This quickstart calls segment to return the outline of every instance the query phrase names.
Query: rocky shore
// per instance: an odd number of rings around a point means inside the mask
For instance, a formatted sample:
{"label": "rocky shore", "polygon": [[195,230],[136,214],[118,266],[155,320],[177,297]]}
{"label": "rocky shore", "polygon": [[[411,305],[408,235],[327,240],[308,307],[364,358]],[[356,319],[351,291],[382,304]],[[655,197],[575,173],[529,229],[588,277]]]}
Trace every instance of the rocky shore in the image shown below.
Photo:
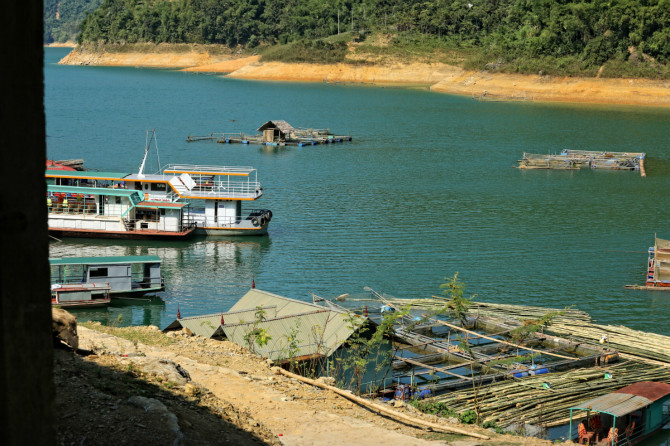
{"label": "rocky shore", "polygon": [[191,72],[222,74],[234,78],[254,80],[355,83],[383,86],[421,86],[436,92],[469,96],[479,100],[558,102],[652,106],[670,106],[670,80],[584,78],[494,73],[487,71],[467,71],[455,66],[438,63],[408,63],[394,62],[354,64],[308,64],[269,62],[262,62],[259,56],[240,56],[233,54],[214,54],[206,49],[195,46],[186,51],[128,52],[105,52],[87,51],[76,48],[59,63],[75,65],[129,66],[182,69]]}

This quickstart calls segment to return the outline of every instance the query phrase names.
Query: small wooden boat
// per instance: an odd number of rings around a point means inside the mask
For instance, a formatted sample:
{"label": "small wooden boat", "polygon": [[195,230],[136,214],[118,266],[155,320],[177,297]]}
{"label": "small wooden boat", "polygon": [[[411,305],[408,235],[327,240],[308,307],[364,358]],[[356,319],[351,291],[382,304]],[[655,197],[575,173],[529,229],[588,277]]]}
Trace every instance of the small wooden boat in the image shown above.
{"label": "small wooden boat", "polygon": [[51,286],[52,300],[52,305],[65,308],[80,308],[99,307],[108,305],[111,301],[110,294],[111,286],[107,283],[80,283],[78,284],[54,284]]}
{"label": "small wooden boat", "polygon": [[[570,437],[581,443],[590,444],[594,443],[606,445],[627,444],[637,444],[662,429],[670,420],[670,384],[659,382],[644,381],[633,384],[618,390],[584,402],[570,408]],[[573,424],[577,429],[573,433]]]}

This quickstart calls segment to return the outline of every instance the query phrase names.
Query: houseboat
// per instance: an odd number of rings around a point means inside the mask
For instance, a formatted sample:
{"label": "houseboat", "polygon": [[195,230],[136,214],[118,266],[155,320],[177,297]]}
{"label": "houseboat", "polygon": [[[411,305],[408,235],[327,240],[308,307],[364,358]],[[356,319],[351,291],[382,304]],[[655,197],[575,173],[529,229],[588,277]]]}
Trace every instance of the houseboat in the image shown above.
{"label": "houseboat", "polygon": [[104,284],[109,287],[109,295],[121,297],[138,297],[147,293],[163,291],[165,287],[163,278],[160,271],[161,259],[157,256],[111,256],[109,257],[77,257],[50,259],[52,289],[54,286],[69,287],[78,284],[85,284],[97,286]]}
{"label": "houseboat", "polygon": [[252,202],[263,196],[263,190],[258,181],[256,169],[249,167],[207,166],[199,165],[169,165],[156,175],[143,173],[147,155],[147,150],[138,173],[47,170],[46,175],[48,185],[49,229],[55,235],[96,236],[144,238],[155,237],[183,237],[191,233],[210,236],[231,235],[265,235],[273,213],[266,209],[253,209],[243,210],[242,202]]}
{"label": "houseboat", "polygon": [[52,304],[53,306],[65,308],[85,308],[105,306],[111,302],[110,293],[111,286],[107,283],[89,283],[67,284],[60,284],[56,283],[51,285]]}
{"label": "houseboat", "polygon": [[[195,229],[195,224],[188,221],[188,203],[175,203],[147,200],[138,191],[124,189],[84,186],[85,182],[76,186],[66,186],[48,183],[47,190],[48,224],[49,232],[56,237],[70,236],[79,237],[147,239],[152,238],[181,238],[190,235]],[[76,171],[57,171],[61,173],[85,173]]]}
{"label": "houseboat", "polygon": [[[581,444],[591,444],[595,443],[605,445],[628,444],[637,444],[662,429],[670,420],[670,384],[659,382],[644,381],[633,384],[608,394],[589,400],[570,408],[570,436]],[[573,432],[576,423],[577,432]]]}

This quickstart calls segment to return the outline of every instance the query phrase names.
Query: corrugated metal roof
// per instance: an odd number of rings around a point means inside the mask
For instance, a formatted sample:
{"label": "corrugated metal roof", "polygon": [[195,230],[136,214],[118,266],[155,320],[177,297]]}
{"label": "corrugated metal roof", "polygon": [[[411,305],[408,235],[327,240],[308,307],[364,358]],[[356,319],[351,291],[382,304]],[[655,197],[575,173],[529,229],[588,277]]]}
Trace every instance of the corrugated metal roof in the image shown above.
{"label": "corrugated metal roof", "polygon": [[[343,344],[355,331],[348,313],[276,295],[257,289],[251,289],[226,313],[222,313],[178,319],[164,329],[168,331],[188,327],[194,334],[210,337],[218,333],[222,315],[224,319],[223,331],[229,340],[245,347],[250,347],[245,337],[255,328],[264,329],[271,338],[266,346],[251,345],[257,353],[275,360],[288,359],[289,352],[294,356],[322,355],[329,356]],[[265,321],[256,321],[256,313],[259,307],[265,311]],[[295,350],[290,352],[292,338],[295,342]]]}
{"label": "corrugated metal roof", "polygon": [[287,298],[254,288],[249,290],[240,300],[234,304],[230,311],[237,311],[254,308],[261,306],[277,306],[276,317],[281,317],[287,315],[292,315],[314,311],[323,309],[323,307],[309,303]]}
{"label": "corrugated metal roof", "polygon": [[86,264],[91,265],[99,265],[145,263],[161,263],[161,257],[154,255],[147,255],[145,256],[111,256],[89,257],[78,257],[56,258],[49,259],[50,265],[82,265]]}
{"label": "corrugated metal roof", "polygon": [[574,409],[589,410],[613,415],[619,417],[634,412],[653,403],[649,399],[639,396],[623,393],[610,393],[585,402],[570,409]]}
{"label": "corrugated metal roof", "polygon": [[270,339],[266,345],[262,346],[253,343],[251,347],[256,353],[275,360],[282,360],[291,357],[319,355],[329,356],[343,344],[351,335],[354,331],[346,321],[347,315],[337,312],[323,309],[302,314],[285,316],[256,323],[252,322],[230,325],[226,324],[223,328],[227,338],[233,342],[248,347],[247,334],[256,328],[265,330]]}
{"label": "corrugated metal roof", "polygon": [[[215,335],[221,325],[221,319],[223,315],[225,324],[237,324],[242,322],[255,320],[255,313],[257,309],[252,309],[234,312],[218,313],[206,315],[194,316],[177,319],[167,326],[164,331],[178,330],[183,328],[187,328],[196,335],[207,337],[211,337]],[[274,317],[275,308],[274,306],[263,307],[267,314],[272,314]]]}
{"label": "corrugated metal roof", "polygon": [[221,314],[215,314],[209,315],[198,316],[180,319],[178,321],[182,328],[188,328],[193,334],[209,338],[210,337],[214,336],[221,326],[220,324]]}
{"label": "corrugated metal roof", "polygon": [[615,391],[617,393],[623,393],[640,396],[648,399],[653,402],[670,394],[670,384],[660,382],[645,381],[636,383]]}

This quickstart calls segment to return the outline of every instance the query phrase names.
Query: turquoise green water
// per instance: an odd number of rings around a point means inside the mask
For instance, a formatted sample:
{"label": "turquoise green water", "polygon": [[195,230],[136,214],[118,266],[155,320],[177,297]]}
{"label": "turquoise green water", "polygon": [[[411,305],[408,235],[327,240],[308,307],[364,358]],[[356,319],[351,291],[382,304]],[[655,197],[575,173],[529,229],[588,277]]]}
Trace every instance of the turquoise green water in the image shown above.
{"label": "turquoise green water", "polygon": [[[121,313],[124,324],[169,324],[179,308],[183,316],[225,311],[248,289],[254,276],[259,289],[308,301],[308,291],[327,296],[360,292],[365,285],[401,297],[421,298],[439,293],[439,284],[457,271],[471,294],[484,301],[557,307],[574,306],[590,313],[597,321],[670,335],[670,294],[623,290],[622,285],[644,281],[646,251],[655,234],[670,239],[668,183],[670,179],[670,109],[523,103],[489,103],[417,90],[322,84],[254,82],[165,70],[64,66],[54,65],[67,51],[46,48],[45,75],[48,156],[55,159],[84,158],[89,169],[136,171],[140,163],[147,129],[157,128],[161,162],[256,166],[266,194],[258,204],[274,211],[268,238],[202,239],[186,242],[117,242],[69,239],[51,245],[52,255],[157,254],[163,258],[167,285],[163,303],[153,302],[79,313],[80,317],[114,322]],[[353,143],[308,147],[277,148],[185,142],[186,136],[222,132],[252,132],[270,119],[284,119],[295,126],[318,127],[353,136]],[[647,152],[647,178],[632,172],[580,171],[522,171],[512,168],[523,152],[552,153],[567,149]]]}

